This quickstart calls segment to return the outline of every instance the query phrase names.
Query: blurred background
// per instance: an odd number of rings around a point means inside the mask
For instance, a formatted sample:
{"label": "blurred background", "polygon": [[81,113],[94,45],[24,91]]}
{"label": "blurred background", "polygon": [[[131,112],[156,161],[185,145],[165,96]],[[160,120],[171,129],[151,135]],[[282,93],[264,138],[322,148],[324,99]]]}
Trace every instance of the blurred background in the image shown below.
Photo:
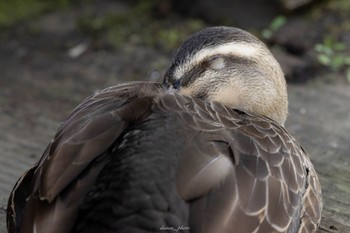
{"label": "blurred background", "polygon": [[174,54],[183,40],[193,33],[208,26],[223,25],[239,27],[256,35],[268,45],[282,66],[288,82],[290,111],[287,127],[308,151],[320,176],[324,198],[323,218],[320,232],[350,232],[350,35],[350,0],[139,0],[0,0],[0,233],[5,233],[5,215],[8,195],[19,176],[38,160],[60,124],[73,108],[93,91],[128,80],[143,80],[160,81]]}

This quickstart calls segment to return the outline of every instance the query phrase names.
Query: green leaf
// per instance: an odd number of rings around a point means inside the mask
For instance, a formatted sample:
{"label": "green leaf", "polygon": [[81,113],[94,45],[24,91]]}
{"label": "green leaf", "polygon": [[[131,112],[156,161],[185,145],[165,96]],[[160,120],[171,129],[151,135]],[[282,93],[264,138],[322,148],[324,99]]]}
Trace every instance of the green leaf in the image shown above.
{"label": "green leaf", "polygon": [[344,60],[344,64],[349,65],[350,65],[350,57],[345,57]]}
{"label": "green leaf", "polygon": [[325,47],[330,47],[328,48],[332,47],[333,43],[333,39],[329,36],[328,36],[324,38],[324,42],[323,43]]}
{"label": "green leaf", "polygon": [[346,78],[349,84],[350,84],[350,68],[347,68],[346,73]]}
{"label": "green leaf", "polygon": [[273,31],[275,31],[279,29],[281,27],[286,23],[286,17],[282,15],[280,15],[273,19],[270,25],[270,29]]}
{"label": "green leaf", "polygon": [[331,66],[333,70],[337,70],[344,65],[344,57],[341,55],[337,55],[332,58],[334,59],[331,59]]}
{"label": "green leaf", "polygon": [[333,46],[334,50],[339,51],[344,51],[346,49],[346,45],[345,44],[341,42],[337,42],[336,44],[335,42]]}
{"label": "green leaf", "polygon": [[319,62],[323,65],[329,65],[331,61],[329,57],[327,55],[323,54],[319,54],[317,57]]}
{"label": "green leaf", "polygon": [[264,29],[261,34],[261,36],[265,39],[270,39],[272,35],[272,31],[269,29]]}
{"label": "green leaf", "polygon": [[320,52],[318,53],[324,52],[324,48],[323,44],[318,44],[320,43],[316,44],[314,48],[316,52]]}
{"label": "green leaf", "polygon": [[332,48],[327,46],[325,46],[323,47],[323,51],[326,55],[330,56],[334,54],[334,52]]}

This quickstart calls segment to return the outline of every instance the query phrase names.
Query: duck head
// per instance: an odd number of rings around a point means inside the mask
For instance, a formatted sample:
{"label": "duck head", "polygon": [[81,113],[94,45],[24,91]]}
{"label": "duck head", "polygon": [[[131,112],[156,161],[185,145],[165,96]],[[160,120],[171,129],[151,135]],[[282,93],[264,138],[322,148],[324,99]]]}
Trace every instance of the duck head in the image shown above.
{"label": "duck head", "polygon": [[193,35],[184,42],[177,52],[165,76],[163,83],[165,87],[169,91],[198,98],[209,101],[216,101],[228,107],[266,116],[274,120],[281,125],[284,125],[288,112],[288,101],[285,78],[279,64],[265,45],[261,41],[251,34],[243,30],[231,27],[212,27],[203,30]]}

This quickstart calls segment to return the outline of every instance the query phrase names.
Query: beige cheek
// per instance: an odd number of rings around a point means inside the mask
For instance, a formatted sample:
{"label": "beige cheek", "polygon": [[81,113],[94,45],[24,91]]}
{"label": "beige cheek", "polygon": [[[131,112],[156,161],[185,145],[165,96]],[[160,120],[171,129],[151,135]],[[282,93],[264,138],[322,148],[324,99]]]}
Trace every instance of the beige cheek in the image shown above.
{"label": "beige cheek", "polygon": [[241,91],[227,87],[225,88],[220,88],[220,90],[210,98],[212,100],[218,102],[227,106],[231,108],[237,108],[241,109],[244,107],[244,103],[242,103],[242,96]]}
{"label": "beige cheek", "polygon": [[204,79],[197,79],[194,84],[191,85],[186,87],[182,87],[180,88],[178,93],[183,95],[190,96],[194,96],[199,93],[200,89],[207,86],[207,81]]}
{"label": "beige cheek", "polygon": [[195,92],[196,89],[192,87],[190,87],[182,88],[184,87],[180,88],[179,93],[179,94],[187,96],[193,96]]}

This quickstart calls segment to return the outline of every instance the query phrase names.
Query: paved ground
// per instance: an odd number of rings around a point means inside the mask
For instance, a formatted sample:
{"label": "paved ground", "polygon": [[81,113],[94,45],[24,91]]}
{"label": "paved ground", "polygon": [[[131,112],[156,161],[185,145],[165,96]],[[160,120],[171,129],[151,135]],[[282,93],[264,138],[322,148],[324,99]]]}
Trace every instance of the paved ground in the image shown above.
{"label": "paved ground", "polygon": [[320,177],[323,192],[324,204],[323,219],[322,226],[326,232],[350,232],[350,213],[349,209],[350,203],[350,151],[350,86],[317,84],[313,83],[307,85],[299,86],[289,85],[290,114],[287,127],[296,137],[306,149],[309,153],[311,158]]}
{"label": "paved ground", "polygon": [[[148,48],[129,48],[127,52],[123,51],[89,50],[81,56],[74,58],[69,56],[69,46],[62,46],[60,41],[65,39],[59,33],[50,31],[50,27],[46,32],[41,34],[34,40],[15,36],[0,38],[0,220],[0,233],[5,233],[5,212],[8,195],[17,178],[38,159],[65,116],[81,101],[95,90],[126,80],[156,80],[160,78],[170,60],[170,56]],[[324,198],[324,206],[322,226],[321,232],[350,232],[350,154],[350,85],[340,82],[329,84],[322,81],[313,81],[307,84],[299,85],[289,84],[290,114],[287,127],[297,138],[310,154],[322,183]],[[78,37],[70,41],[73,47],[81,42]]]}

